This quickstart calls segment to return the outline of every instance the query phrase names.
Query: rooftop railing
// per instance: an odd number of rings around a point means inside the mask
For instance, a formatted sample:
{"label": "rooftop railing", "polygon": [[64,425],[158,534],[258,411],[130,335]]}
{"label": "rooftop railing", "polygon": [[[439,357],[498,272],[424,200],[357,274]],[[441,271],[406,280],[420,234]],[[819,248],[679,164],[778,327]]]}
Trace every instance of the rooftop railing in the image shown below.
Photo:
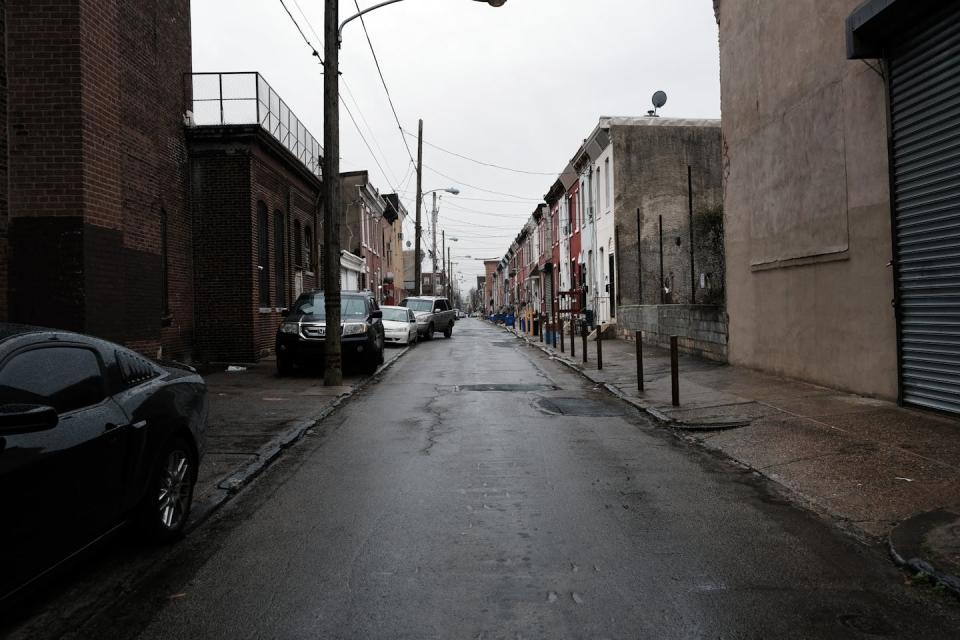
{"label": "rooftop railing", "polygon": [[188,73],[185,80],[188,102],[193,106],[189,126],[207,126],[245,124],[258,124],[295,156],[315,175],[321,176],[323,150],[320,144],[263,77],[258,72],[234,72],[214,73]]}

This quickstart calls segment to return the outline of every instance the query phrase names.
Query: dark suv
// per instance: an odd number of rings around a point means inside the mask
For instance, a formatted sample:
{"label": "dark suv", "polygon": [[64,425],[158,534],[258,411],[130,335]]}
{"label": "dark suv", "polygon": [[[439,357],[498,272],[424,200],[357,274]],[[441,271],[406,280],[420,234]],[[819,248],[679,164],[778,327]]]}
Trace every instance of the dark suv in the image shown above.
{"label": "dark suv", "polygon": [[[278,375],[290,374],[294,367],[323,363],[325,355],[326,322],[325,309],[325,297],[323,291],[314,291],[301,295],[286,315],[276,334],[276,358]],[[366,292],[341,292],[341,316],[342,360],[345,368],[353,366],[365,373],[372,374],[384,360],[384,331],[382,323],[382,313],[372,295]]]}

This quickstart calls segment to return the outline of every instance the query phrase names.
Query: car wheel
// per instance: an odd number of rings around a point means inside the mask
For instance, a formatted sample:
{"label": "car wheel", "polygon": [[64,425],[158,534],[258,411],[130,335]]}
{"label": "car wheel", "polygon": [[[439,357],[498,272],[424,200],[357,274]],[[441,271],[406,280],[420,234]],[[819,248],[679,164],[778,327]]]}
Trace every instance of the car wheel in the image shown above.
{"label": "car wheel", "polygon": [[443,333],[444,337],[448,339],[451,338],[453,330],[453,323],[450,323],[444,331]]}
{"label": "car wheel", "polygon": [[197,473],[197,461],[194,451],[183,438],[177,437],[172,440],[163,448],[151,477],[148,491],[140,508],[139,523],[142,531],[149,539],[160,542],[167,542],[180,536],[189,516]]}
{"label": "car wheel", "polygon": [[433,337],[435,330],[434,325],[431,323],[428,327],[428,329],[425,337],[428,341],[433,339]]}
{"label": "car wheel", "polygon": [[291,375],[293,372],[293,366],[289,359],[281,357],[278,357],[276,361],[277,375],[282,377]]}
{"label": "car wheel", "polygon": [[377,361],[378,365],[380,365],[384,364],[385,360],[385,345],[381,345]]}

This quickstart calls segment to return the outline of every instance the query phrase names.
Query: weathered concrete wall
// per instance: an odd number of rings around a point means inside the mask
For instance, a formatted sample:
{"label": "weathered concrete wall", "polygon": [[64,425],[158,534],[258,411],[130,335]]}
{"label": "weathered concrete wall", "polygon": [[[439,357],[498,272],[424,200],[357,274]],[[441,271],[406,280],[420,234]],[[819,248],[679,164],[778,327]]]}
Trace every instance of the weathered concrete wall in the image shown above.
{"label": "weathered concrete wall", "polygon": [[[692,304],[690,225],[688,187],[688,165],[691,171],[695,218],[720,208],[722,200],[722,141],[719,122],[714,120],[680,120],[661,118],[613,118],[610,123],[614,159],[615,207],[614,212],[619,248],[620,301],[622,305],[661,304],[660,257],[660,217],[663,221],[663,280],[670,292],[663,301],[676,304]],[[705,284],[713,283],[715,291],[722,280],[722,243],[699,241],[694,235],[694,279],[696,283],[696,301],[700,302],[705,292],[699,286],[701,273]],[[640,208],[640,242],[642,269],[638,271],[636,210]],[[722,292],[720,298],[712,298],[712,302],[722,304]],[[703,226],[694,221],[695,231]]]}
{"label": "weathered concrete wall", "polygon": [[681,351],[713,360],[723,362],[727,362],[727,340],[728,322],[727,315],[722,307],[705,305],[632,305],[621,307],[618,317],[618,329],[622,335],[632,337],[637,329],[644,332],[643,340],[646,343],[666,348],[670,347],[670,336],[675,335],[679,337],[678,344]]}
{"label": "weathered concrete wall", "polygon": [[891,247],[884,88],[882,79],[862,62],[846,60],[844,19],[862,0],[799,0],[789,3],[770,3],[757,0],[721,0],[719,7],[722,105],[722,120],[725,148],[725,196],[726,291],[730,320],[729,361],[867,395],[895,399],[897,392],[896,336],[892,300]]}

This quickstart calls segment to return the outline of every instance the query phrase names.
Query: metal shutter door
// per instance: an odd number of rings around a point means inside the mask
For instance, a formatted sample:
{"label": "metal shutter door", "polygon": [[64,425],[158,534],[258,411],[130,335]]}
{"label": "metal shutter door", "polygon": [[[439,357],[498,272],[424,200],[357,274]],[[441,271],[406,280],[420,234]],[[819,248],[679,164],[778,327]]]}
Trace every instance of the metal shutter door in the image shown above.
{"label": "metal shutter door", "polygon": [[908,32],[889,50],[894,196],[894,224],[900,328],[901,391],[903,402],[960,414],[960,8],[955,6]]}

